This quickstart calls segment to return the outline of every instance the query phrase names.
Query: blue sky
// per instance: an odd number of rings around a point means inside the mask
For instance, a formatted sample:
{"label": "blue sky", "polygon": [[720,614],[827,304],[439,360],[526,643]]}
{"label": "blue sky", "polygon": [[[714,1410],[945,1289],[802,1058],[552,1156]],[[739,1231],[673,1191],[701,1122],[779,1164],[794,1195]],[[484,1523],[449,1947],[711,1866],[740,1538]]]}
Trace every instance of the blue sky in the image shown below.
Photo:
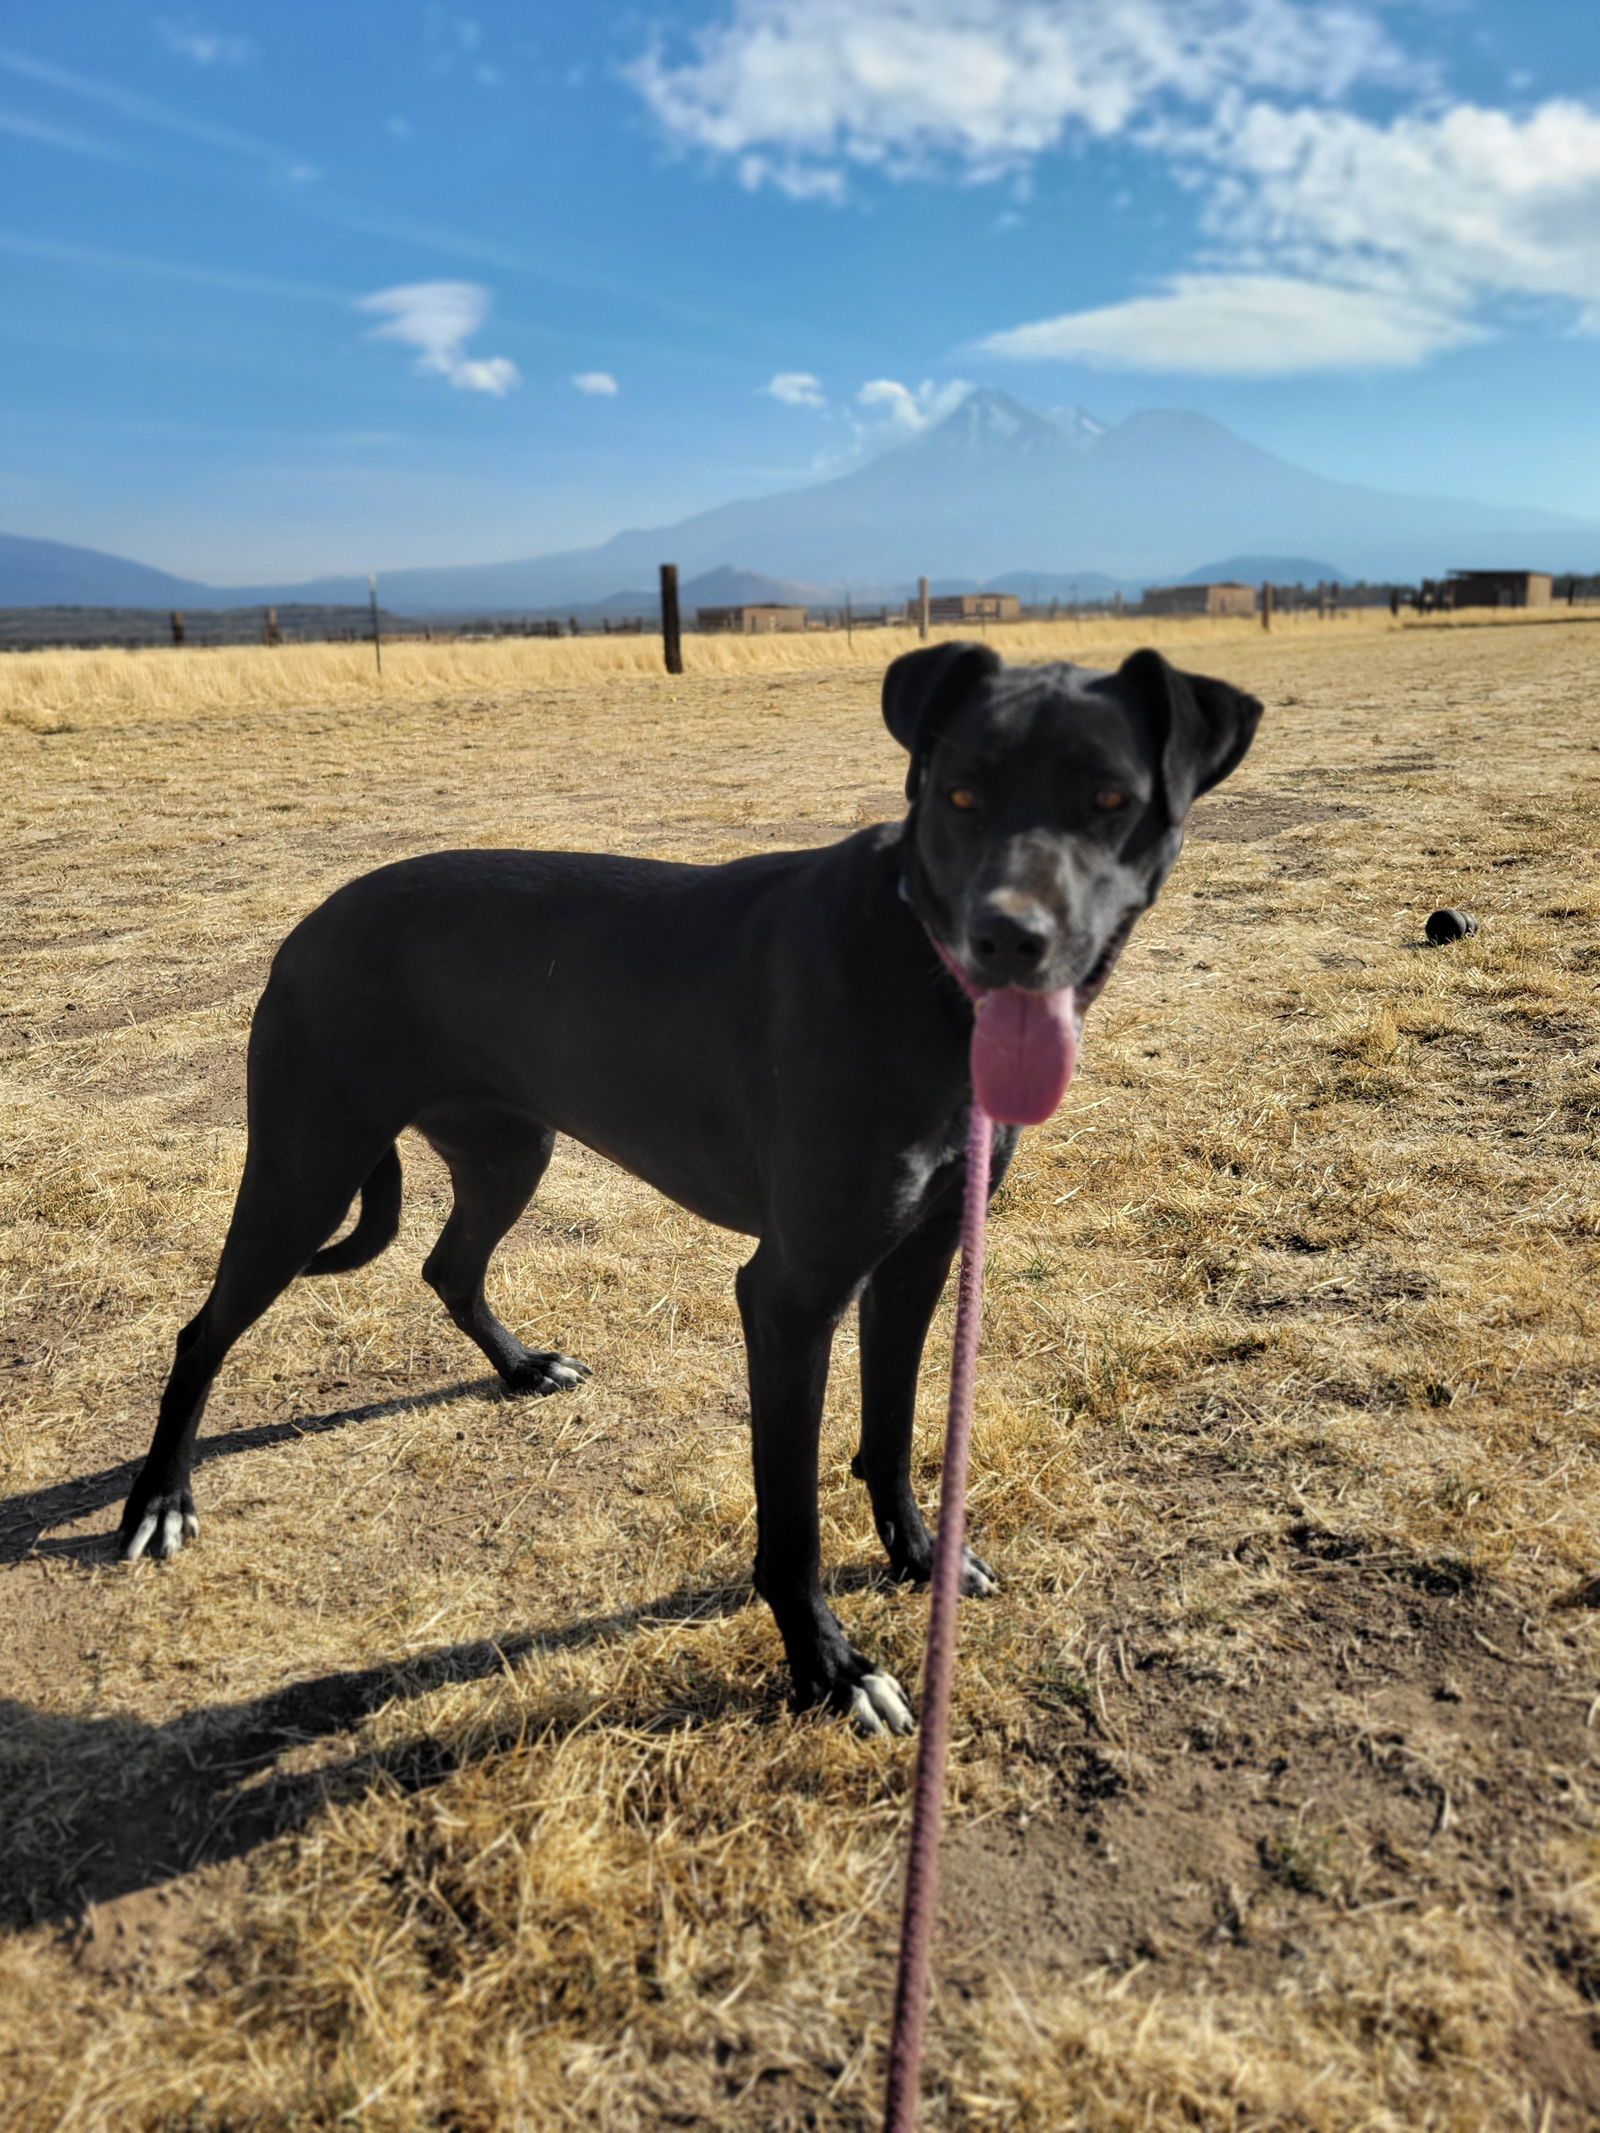
{"label": "blue sky", "polygon": [[1389,487],[1541,505],[1600,519],[1600,11],[1591,0],[1326,0],[686,0],[681,6],[176,4],[65,0],[0,29],[0,528],[104,547],[214,582],[532,555],[812,478],[914,433],[973,381],[1113,420],[1144,405],[1195,407],[1317,471]]}

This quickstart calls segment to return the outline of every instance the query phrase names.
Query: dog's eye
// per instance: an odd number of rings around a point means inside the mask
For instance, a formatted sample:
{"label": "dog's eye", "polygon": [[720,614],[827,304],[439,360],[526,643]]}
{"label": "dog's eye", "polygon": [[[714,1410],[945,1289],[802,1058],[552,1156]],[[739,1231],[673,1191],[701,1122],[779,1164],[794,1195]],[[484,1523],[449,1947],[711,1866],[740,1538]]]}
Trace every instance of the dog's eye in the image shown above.
{"label": "dog's eye", "polygon": [[1112,789],[1098,791],[1094,796],[1094,804],[1098,810],[1109,812],[1119,810],[1127,804],[1127,795],[1120,790]]}
{"label": "dog's eye", "polygon": [[950,790],[947,796],[950,805],[961,811],[971,811],[977,808],[979,803],[977,797],[970,789],[958,787]]}

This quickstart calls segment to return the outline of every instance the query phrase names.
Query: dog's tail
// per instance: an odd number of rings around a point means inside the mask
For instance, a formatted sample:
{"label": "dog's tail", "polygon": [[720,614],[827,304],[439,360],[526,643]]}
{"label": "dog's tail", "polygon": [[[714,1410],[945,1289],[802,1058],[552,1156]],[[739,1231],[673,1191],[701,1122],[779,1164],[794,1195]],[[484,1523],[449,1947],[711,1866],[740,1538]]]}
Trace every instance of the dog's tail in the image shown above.
{"label": "dog's tail", "polygon": [[402,1200],[402,1169],[396,1148],[391,1143],[361,1187],[360,1213],[351,1232],[317,1252],[303,1271],[308,1274],[333,1274],[360,1267],[378,1256],[393,1241],[398,1231]]}

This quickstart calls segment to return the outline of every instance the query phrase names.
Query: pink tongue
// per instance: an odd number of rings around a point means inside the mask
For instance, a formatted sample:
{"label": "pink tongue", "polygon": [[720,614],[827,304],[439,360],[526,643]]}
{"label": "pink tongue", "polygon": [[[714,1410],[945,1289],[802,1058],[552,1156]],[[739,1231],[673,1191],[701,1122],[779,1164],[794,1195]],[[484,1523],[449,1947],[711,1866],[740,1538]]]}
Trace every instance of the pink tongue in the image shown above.
{"label": "pink tongue", "polygon": [[1074,1070],[1077,1046],[1074,988],[1069,987],[1045,994],[1006,987],[985,993],[976,1004],[970,1059],[974,1092],[984,1111],[1003,1123],[1039,1124],[1051,1117],[1060,1103]]}

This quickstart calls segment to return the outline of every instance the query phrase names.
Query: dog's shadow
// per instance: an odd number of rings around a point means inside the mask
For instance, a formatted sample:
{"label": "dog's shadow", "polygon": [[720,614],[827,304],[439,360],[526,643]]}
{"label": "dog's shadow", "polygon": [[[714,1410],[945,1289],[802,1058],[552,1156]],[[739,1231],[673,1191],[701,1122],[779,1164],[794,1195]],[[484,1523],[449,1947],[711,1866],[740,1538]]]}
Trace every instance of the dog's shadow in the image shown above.
{"label": "dog's shadow", "polygon": [[[539,1655],[605,1643],[659,1623],[718,1619],[749,1604],[751,1585],[743,1581],[678,1589],[609,1613],[462,1643],[394,1662],[312,1677],[240,1703],[199,1706],[161,1725],[125,1716],[73,1717],[0,1696],[0,1929],[80,1922],[93,1905],[157,1887],[206,1865],[243,1857],[266,1840],[305,1827],[328,1797],[364,1792],[380,1781],[411,1791],[439,1781],[466,1755],[494,1753],[494,1731],[474,1730],[470,1750],[423,1730],[379,1751],[358,1748],[306,1772],[279,1768],[287,1756],[355,1731],[382,1710],[449,1686],[510,1674]],[[122,1502],[140,1464],[128,1462],[0,1501],[0,1564],[40,1557],[101,1563],[115,1554],[115,1532],[46,1539],[51,1530]],[[484,1378],[199,1440],[195,1463],[498,1391],[498,1379]],[[549,1735],[594,1719],[565,1700],[546,1711],[512,1710],[504,1745],[534,1730]],[[835,1593],[882,1586],[883,1569],[847,1563],[826,1580]],[[695,1722],[693,1710],[657,1708],[631,1715],[631,1722],[654,1728]]]}
{"label": "dog's shadow", "polygon": [[[90,1562],[109,1560],[115,1555],[115,1533],[45,1539],[53,1528],[75,1522],[124,1500],[143,1462],[135,1458],[84,1476],[0,1500],[0,1564],[16,1564],[31,1556]],[[199,1439],[195,1447],[195,1465],[389,1416],[425,1410],[470,1397],[489,1397],[504,1391],[497,1378],[483,1377],[434,1389]]]}
{"label": "dog's shadow", "polygon": [[[157,1886],[206,1864],[243,1856],[270,1837],[303,1827],[330,1794],[369,1788],[381,1775],[408,1790],[439,1780],[458,1759],[447,1742],[423,1732],[377,1753],[360,1751],[299,1774],[277,1768],[289,1753],[350,1733],[387,1706],[425,1696],[440,1687],[508,1674],[538,1655],[618,1639],[654,1622],[717,1617],[746,1604],[750,1588],[745,1584],[680,1589],[610,1613],[450,1646],[402,1661],[313,1677],[243,1703],[202,1706],[158,1726],[125,1716],[77,1718],[0,1697],[0,1924],[79,1921],[91,1905]],[[100,1563],[115,1556],[115,1531],[48,1539],[51,1530],[121,1503],[140,1467],[136,1459],[0,1501],[0,1564],[40,1557]],[[481,1379],[204,1438],[196,1445],[196,1463],[497,1391],[498,1379]],[[540,1719],[540,1731],[578,1721],[553,1712]],[[474,1736],[473,1755],[493,1750],[494,1740]]]}
{"label": "dog's shadow", "polygon": [[[352,1731],[386,1708],[448,1686],[508,1675],[539,1655],[604,1643],[657,1623],[718,1619],[748,1603],[749,1586],[686,1587],[604,1615],[448,1646],[398,1662],[312,1677],[243,1703],[202,1706],[158,1726],[127,1717],[75,1718],[0,1698],[0,1785],[9,1803],[0,1825],[0,1927],[81,1922],[91,1906],[165,1883],[207,1865],[244,1856],[264,1841],[304,1827],[328,1798],[364,1792],[381,1780],[410,1792],[440,1781],[468,1754],[475,1759],[537,1731],[549,1735],[593,1720],[568,1699],[547,1713],[512,1710],[503,1737],[476,1729],[465,1751],[424,1730],[380,1751],[360,1751],[300,1774],[276,1769],[287,1754]],[[693,1712],[657,1712],[646,1723],[692,1723]]]}

